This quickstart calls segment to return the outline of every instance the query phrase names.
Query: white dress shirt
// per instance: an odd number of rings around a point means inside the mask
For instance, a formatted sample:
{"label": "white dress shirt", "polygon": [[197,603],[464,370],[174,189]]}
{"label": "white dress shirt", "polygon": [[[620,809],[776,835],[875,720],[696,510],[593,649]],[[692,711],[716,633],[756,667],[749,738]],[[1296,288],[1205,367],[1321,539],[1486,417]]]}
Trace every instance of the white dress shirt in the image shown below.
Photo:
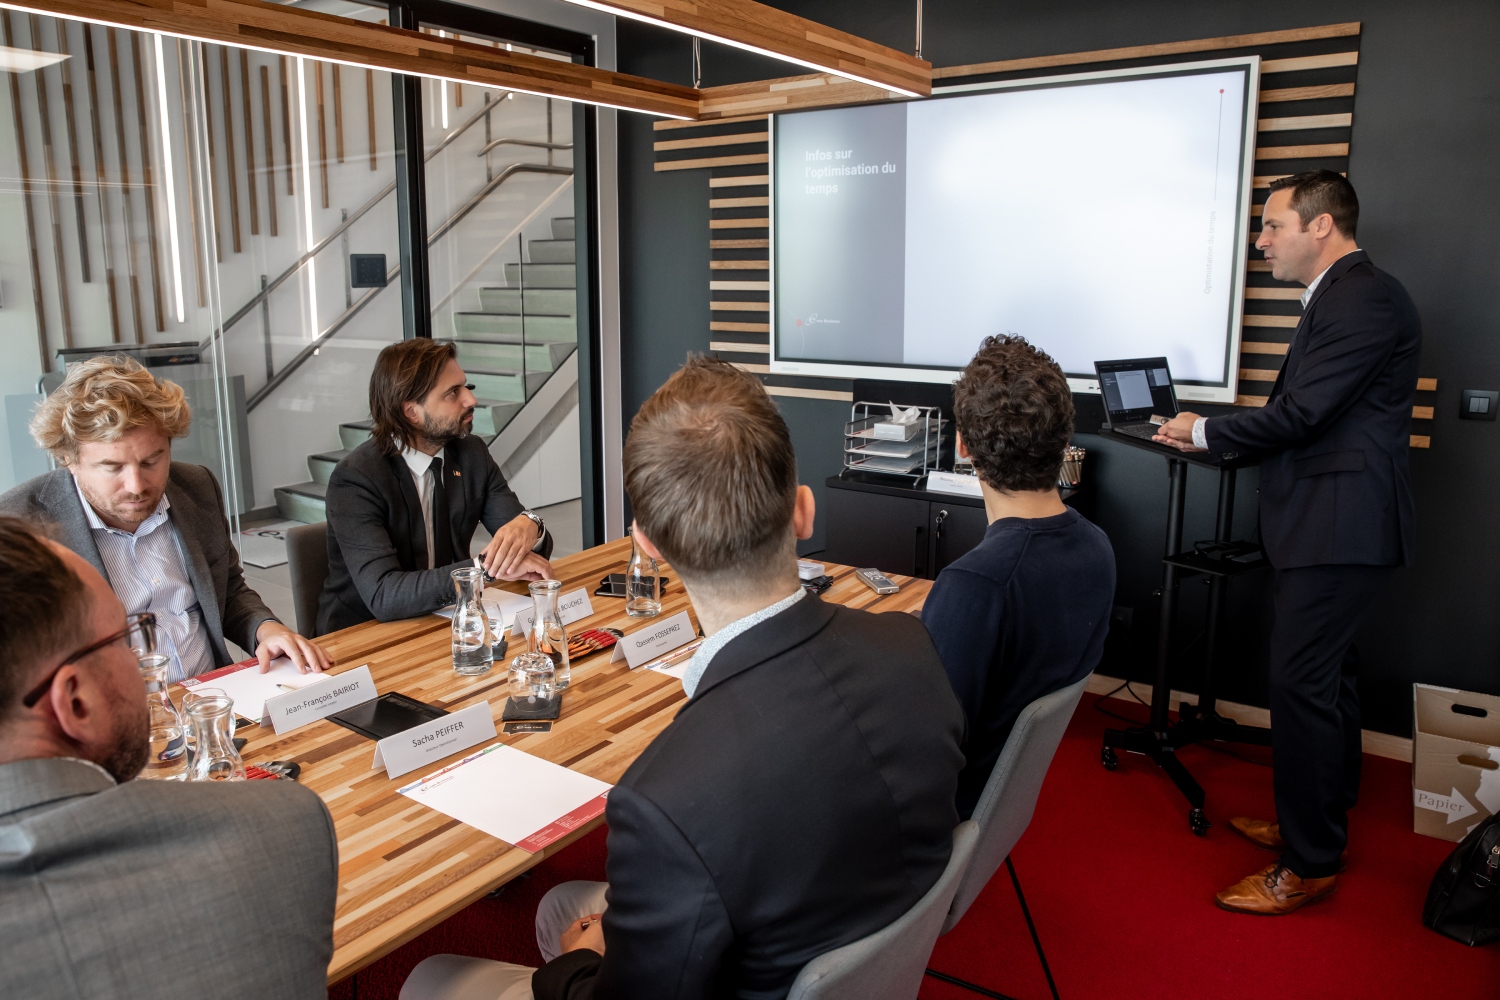
{"label": "white dress shirt", "polygon": [[[432,457],[408,446],[402,449],[401,455],[411,472],[419,498],[426,531],[427,569],[435,569],[433,498],[436,479],[434,473],[441,476],[442,462],[442,451]],[[437,465],[434,471],[434,461]]]}
{"label": "white dress shirt", "polygon": [[[1208,448],[1205,425],[1209,418],[1199,417],[1194,423],[1192,431],[1192,441],[1195,446],[1206,450]],[[1305,310],[1310,299],[1321,282],[1333,265],[1331,264],[1317,275],[1300,296],[1301,305]]]}
{"label": "white dress shirt", "polygon": [[201,609],[188,572],[179,534],[169,515],[170,504],[165,492],[153,513],[132,533],[106,526],[86,499],[75,477],[75,487],[112,588],[129,614],[149,611],[156,616],[160,652],[170,656],[167,680],[174,683],[210,670],[215,666],[208,632],[203,623]]}
{"label": "white dress shirt", "polygon": [[806,596],[806,590],[799,585],[793,594],[758,611],[734,621],[705,639],[694,654],[685,671],[682,682],[687,695],[691,698],[713,658],[727,643],[752,627],[786,610]]}

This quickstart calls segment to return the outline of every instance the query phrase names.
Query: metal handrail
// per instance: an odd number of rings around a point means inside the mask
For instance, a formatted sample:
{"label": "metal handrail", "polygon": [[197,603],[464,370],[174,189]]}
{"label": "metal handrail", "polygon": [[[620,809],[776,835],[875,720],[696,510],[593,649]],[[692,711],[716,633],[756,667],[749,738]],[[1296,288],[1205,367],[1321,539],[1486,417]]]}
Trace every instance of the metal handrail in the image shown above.
{"label": "metal handrail", "polygon": [[[270,280],[258,293],[233,314],[202,343],[201,347],[206,350],[213,340],[246,316],[284,282],[295,274],[318,254],[346,232],[361,217],[395,191],[395,180],[386,186],[274,279]],[[428,151],[424,157],[424,162],[429,162],[455,141],[488,112],[495,110],[491,105],[485,105],[475,114]]]}
{"label": "metal handrail", "polygon": [[[246,411],[252,411],[273,392],[298,368],[310,358],[382,290],[384,287],[372,289],[355,302],[322,333],[306,346],[271,379],[247,399]],[[507,179],[519,173],[574,174],[570,167],[520,163],[507,166],[442,224],[438,230],[429,235],[427,242],[429,247],[461,221],[489,194]],[[398,263],[387,272],[387,285],[401,273]]]}
{"label": "metal handrail", "polygon": [[482,157],[498,146],[509,144],[553,150],[570,150],[574,148],[574,143],[557,143],[511,137],[502,137],[493,140],[483,147],[476,155]]}

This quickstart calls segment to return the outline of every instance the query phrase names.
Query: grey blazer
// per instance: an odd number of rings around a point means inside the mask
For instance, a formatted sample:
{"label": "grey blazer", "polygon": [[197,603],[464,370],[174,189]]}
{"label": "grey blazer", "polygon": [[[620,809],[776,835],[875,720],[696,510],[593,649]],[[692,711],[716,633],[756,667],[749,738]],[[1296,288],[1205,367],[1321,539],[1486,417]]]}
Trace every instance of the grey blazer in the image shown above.
{"label": "grey blazer", "polygon": [[266,780],[238,783],[185,783],[138,780],[117,786],[93,765],[66,757],[0,764],[0,996],[18,998],[137,998],[196,1000],[201,997],[290,1000],[326,998],[337,880],[337,845],[332,820],[318,796],[293,782]]}
{"label": "grey blazer", "polygon": [[[198,600],[203,622],[208,629],[217,667],[233,663],[225,638],[254,653],[258,627],[267,620],[277,620],[255,591],[246,584],[224,511],[222,492],[210,470],[190,463],[172,462],[166,492],[170,506],[170,518],[181,539],[190,580]],[[55,539],[86,559],[108,580],[108,575],[95,543],[71,472],[64,467],[31,479],[0,496],[0,513],[54,526]]]}

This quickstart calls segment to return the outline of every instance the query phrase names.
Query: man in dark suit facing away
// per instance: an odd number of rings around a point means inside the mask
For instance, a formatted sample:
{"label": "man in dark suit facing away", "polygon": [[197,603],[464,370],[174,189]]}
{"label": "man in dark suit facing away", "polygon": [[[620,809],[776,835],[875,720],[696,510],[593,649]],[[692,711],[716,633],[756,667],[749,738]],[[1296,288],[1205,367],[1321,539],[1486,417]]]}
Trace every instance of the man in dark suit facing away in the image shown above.
{"label": "man in dark suit facing away", "polygon": [[1285,914],[1334,891],[1347,840],[1347,812],[1357,799],[1361,758],[1355,634],[1394,567],[1412,564],[1415,514],[1408,462],[1409,434],[1421,344],[1420,320],[1414,304],[1398,280],[1376,268],[1355,241],[1359,205],[1351,184],[1337,172],[1317,171],[1273,181],[1258,242],[1276,279],[1307,284],[1302,317],[1265,407],[1213,419],[1185,412],[1164,426],[1157,440],[1180,449],[1261,457],[1260,533],[1274,572],[1275,623],[1270,642],[1270,693],[1277,821],[1235,818],[1230,825],[1261,847],[1281,851],[1280,862],[1217,894],[1218,906],[1258,914]]}
{"label": "man in dark suit facing away", "polygon": [[624,449],[624,469],[639,545],[680,574],[706,636],[681,681],[689,697],[673,721],[634,762],[608,797],[608,883],[563,883],[544,897],[537,916],[538,942],[547,964],[537,970],[454,956],[435,956],[417,967],[401,991],[404,1000],[475,998],[562,1000],[696,1000],[700,998],[782,999],[807,961],[887,926],[914,905],[941,875],[951,851],[963,716],[926,629],[910,614],[875,614],[825,603],[801,589],[794,541],[811,535],[814,511],[812,491],[799,484],[787,425],[756,378],[722,362],[694,357],[642,406]]}
{"label": "man in dark suit facing away", "polygon": [[484,441],[471,434],[476,399],[450,343],[418,338],[389,345],[378,355],[369,386],[372,437],[338,462],[326,490],[329,573],[319,604],[319,634],[375,619],[389,621],[431,613],[456,599],[451,570],[471,563],[470,543],[479,522],[494,533],[482,556],[486,572],[493,578],[537,580],[550,575],[551,538],[538,515],[526,509],[509,486]]}

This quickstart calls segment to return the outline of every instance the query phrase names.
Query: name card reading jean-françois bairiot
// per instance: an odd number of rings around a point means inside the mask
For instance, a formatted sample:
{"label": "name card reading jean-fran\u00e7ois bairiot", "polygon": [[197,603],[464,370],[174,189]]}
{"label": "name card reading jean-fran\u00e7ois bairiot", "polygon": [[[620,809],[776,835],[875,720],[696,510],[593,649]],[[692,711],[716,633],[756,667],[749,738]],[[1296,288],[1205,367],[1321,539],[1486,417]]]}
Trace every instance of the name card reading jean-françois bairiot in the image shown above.
{"label": "name card reading jean-fran\u00e7ois bairiot", "polygon": [[686,611],[682,611],[627,635],[616,644],[616,651],[610,662],[625,658],[631,670],[660,655],[697,638],[696,632]]}
{"label": "name card reading jean-fran\u00e7ois bairiot", "polygon": [[378,741],[371,769],[385,768],[388,777],[394,778],[495,737],[497,733],[489,703],[485,701],[419,725]]}
{"label": "name card reading jean-fran\u00e7ois bairiot", "polygon": [[326,676],[326,680],[265,700],[265,713],[270,719],[277,735],[281,735],[378,696],[368,666],[362,666],[337,675]]}

